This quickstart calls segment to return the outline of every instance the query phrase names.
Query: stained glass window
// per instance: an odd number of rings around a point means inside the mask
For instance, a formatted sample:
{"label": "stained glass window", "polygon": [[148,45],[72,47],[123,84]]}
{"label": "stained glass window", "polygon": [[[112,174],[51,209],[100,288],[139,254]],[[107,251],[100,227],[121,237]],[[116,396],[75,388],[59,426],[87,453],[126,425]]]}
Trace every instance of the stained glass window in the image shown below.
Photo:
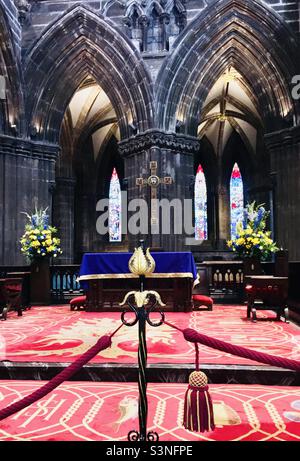
{"label": "stained glass window", "polygon": [[116,169],[114,168],[111,179],[110,183],[109,194],[109,238],[110,242],[119,242],[122,240],[121,223],[121,190],[119,178]]}
{"label": "stained glass window", "polygon": [[237,225],[239,222],[243,222],[244,199],[243,182],[240,170],[237,163],[235,163],[233,169],[230,181],[230,196],[231,218],[231,238],[235,237],[237,233]]}
{"label": "stained glass window", "polygon": [[207,190],[205,177],[203,169],[201,165],[199,165],[196,176],[195,185],[195,240],[207,240],[208,236],[207,225]]}

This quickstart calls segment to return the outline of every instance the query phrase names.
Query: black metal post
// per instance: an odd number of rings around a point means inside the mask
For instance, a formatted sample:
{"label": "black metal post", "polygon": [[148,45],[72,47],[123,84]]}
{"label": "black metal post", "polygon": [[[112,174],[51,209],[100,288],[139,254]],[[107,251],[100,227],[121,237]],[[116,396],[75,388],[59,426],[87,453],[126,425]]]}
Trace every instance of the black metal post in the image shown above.
{"label": "black metal post", "polygon": [[[147,360],[146,328],[146,321],[147,313],[144,306],[139,309],[138,315],[139,323],[138,321],[139,329],[138,333],[139,337],[138,359],[139,371],[138,381],[139,391],[139,415],[140,437],[140,441],[145,441],[147,436],[147,421],[148,411],[147,388],[147,380],[146,376]],[[144,291],[145,276],[141,275],[140,278],[140,292]],[[144,242],[141,242],[143,250]]]}
{"label": "black metal post", "polygon": [[[128,440],[133,441],[157,441],[159,438],[157,432],[147,432],[148,401],[147,398],[147,378],[146,374],[147,364],[147,354],[146,331],[146,323],[154,327],[160,326],[164,321],[164,316],[163,312],[160,312],[161,316],[161,321],[153,323],[149,317],[149,313],[153,311],[157,304],[156,298],[155,301],[148,310],[145,306],[137,308],[128,300],[128,304],[130,308],[135,314],[135,319],[131,322],[125,321],[126,310],[123,311],[121,318],[123,323],[127,326],[132,326],[138,323],[138,336],[139,340],[138,355],[138,364],[139,368],[138,373],[139,403],[139,432],[135,431],[130,431],[128,435]],[[144,292],[145,276],[141,274],[139,278],[140,286],[140,292]],[[140,246],[144,249],[144,241],[140,241]]]}
{"label": "black metal post", "polygon": [[139,415],[140,437],[140,441],[145,441],[147,436],[147,421],[148,411],[147,388],[147,379],[146,377],[147,359],[146,328],[146,313],[145,308],[139,309],[139,339],[138,358],[139,372],[138,376],[139,398]]}

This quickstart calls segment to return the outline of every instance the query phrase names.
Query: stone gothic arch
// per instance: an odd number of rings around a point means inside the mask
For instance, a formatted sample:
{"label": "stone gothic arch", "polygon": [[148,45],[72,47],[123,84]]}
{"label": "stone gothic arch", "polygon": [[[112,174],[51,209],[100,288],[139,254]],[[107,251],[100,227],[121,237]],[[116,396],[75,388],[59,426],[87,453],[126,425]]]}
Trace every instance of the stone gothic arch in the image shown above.
{"label": "stone gothic arch", "polygon": [[195,135],[201,112],[201,108],[212,85],[229,66],[234,66],[244,77],[257,96],[266,132],[272,124],[272,130],[292,126],[297,115],[297,110],[291,96],[291,77],[296,74],[299,63],[296,38],[281,18],[259,0],[216,0],[211,4],[193,20],[174,44],[174,50],[164,64],[157,77],[156,94],[157,123],[166,131],[175,131],[177,120],[181,125],[181,133]]}
{"label": "stone gothic arch", "polygon": [[109,19],[97,14],[82,6],[74,6],[45,30],[42,37],[34,44],[25,57],[25,77],[28,97],[26,103],[27,117],[29,121],[28,134],[39,139],[44,139],[51,142],[58,142],[60,128],[64,113],[73,94],[85,78],[89,75],[93,77],[106,92],[115,108],[122,138],[128,138],[135,131],[144,131],[152,127],[153,119],[153,108],[151,80],[138,52],[123,33],[116,28]]}
{"label": "stone gothic arch", "polygon": [[2,82],[5,85],[6,99],[1,101],[2,121],[0,131],[2,131],[6,134],[13,135],[22,134],[24,126],[24,113],[23,102],[22,81],[22,77],[19,59],[19,55],[10,26],[10,21],[2,5],[0,5],[0,75],[4,78]]}

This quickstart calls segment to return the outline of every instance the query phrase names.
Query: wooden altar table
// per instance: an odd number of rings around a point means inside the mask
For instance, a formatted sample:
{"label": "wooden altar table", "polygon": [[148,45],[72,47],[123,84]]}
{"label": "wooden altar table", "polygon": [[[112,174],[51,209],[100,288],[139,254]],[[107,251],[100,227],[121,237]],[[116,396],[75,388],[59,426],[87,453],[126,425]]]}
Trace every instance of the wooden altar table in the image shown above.
{"label": "wooden altar table", "polygon": [[[121,311],[120,304],[128,291],[139,290],[139,278],[129,272],[128,263],[132,253],[103,253],[93,254],[89,253],[84,255],[80,270],[79,280],[87,295],[87,311]],[[146,278],[144,290],[156,290],[161,296],[162,301],[167,305],[163,310],[189,312],[193,309],[192,293],[193,287],[197,282],[198,275],[194,259],[191,253],[187,252],[177,253],[158,252],[152,254],[156,264],[155,272]]]}

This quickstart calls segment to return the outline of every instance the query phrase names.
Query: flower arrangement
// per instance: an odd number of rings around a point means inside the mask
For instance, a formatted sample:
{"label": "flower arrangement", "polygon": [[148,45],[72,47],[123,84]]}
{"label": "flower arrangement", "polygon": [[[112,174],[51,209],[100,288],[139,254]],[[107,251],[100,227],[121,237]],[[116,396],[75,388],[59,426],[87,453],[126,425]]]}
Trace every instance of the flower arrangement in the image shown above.
{"label": "flower arrangement", "polygon": [[271,232],[266,230],[266,222],[270,212],[266,211],[263,205],[256,205],[256,202],[249,203],[244,211],[244,222],[237,225],[237,234],[235,238],[227,242],[228,247],[238,254],[242,258],[258,257],[261,260],[266,260],[270,258],[271,254],[277,252],[279,249],[271,238]]}
{"label": "flower arrangement", "polygon": [[59,246],[60,244],[60,239],[55,236],[58,230],[54,227],[49,225],[49,217],[47,214],[47,209],[38,211],[37,208],[32,216],[26,213],[24,213],[30,221],[25,227],[25,232],[20,241],[21,245],[21,252],[31,261],[41,258],[57,257],[62,252]]}

